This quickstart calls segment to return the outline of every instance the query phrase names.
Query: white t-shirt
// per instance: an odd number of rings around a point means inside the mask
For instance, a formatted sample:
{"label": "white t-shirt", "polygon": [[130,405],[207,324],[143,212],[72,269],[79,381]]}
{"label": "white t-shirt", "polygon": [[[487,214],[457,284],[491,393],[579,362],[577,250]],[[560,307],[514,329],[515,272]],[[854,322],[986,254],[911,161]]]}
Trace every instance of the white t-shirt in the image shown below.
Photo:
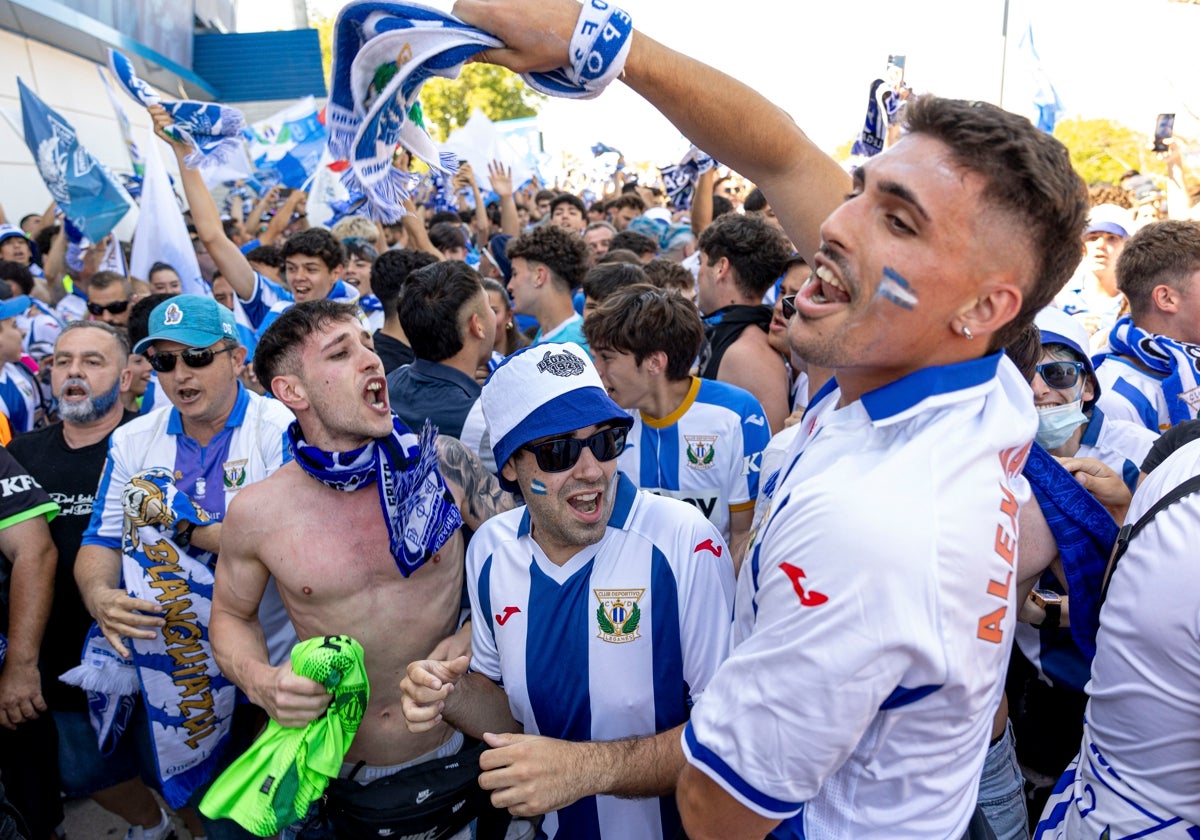
{"label": "white t-shirt", "polygon": [[653,418],[634,410],[634,424],[628,433],[626,446],[618,461],[619,467],[639,488],[692,503],[718,528],[727,543],[730,538],[730,513],[753,509],[758,494],[760,454],[771,436],[761,404],[748,391],[727,383],[693,377],[691,386],[681,405],[665,418]]}
{"label": "white t-shirt", "polygon": [[[1191,494],[1162,510],[1130,542],[1112,575],[1100,620],[1078,767],[1068,769],[1067,787],[1048,804],[1039,827],[1049,839],[1097,836],[1108,827],[1112,837],[1193,838],[1200,835],[1200,580],[1196,565],[1200,531],[1200,494]],[[1145,479],[1131,503],[1125,523],[1134,524],[1161,498],[1200,471],[1200,441],[1194,441],[1178,449]]]}
{"label": "white t-shirt", "polygon": [[790,837],[959,838],[969,822],[1008,659],[1014,619],[1017,511],[1031,493],[1021,472],[1037,422],[1027,383],[1007,358],[994,355],[976,361],[919,371],[839,409],[835,381],[816,396],[803,422],[739,575],[733,651],[695,708],[682,740],[688,760],[747,808],[768,818],[802,820],[802,833],[789,824]]}
{"label": "white t-shirt", "polygon": [[[490,518],[473,537],[467,554],[467,578],[473,616],[472,668],[504,686],[513,716],[529,733],[576,741],[605,740],[652,735],[682,724],[728,650],[734,583],[732,562],[718,532],[692,505],[638,491],[629,479],[617,473],[613,511],[603,538],[559,566],[549,561],[530,534],[530,516],[524,507]],[[679,825],[673,797],[633,799],[597,795],[546,816],[542,829],[549,838],[620,837],[672,840]]]}

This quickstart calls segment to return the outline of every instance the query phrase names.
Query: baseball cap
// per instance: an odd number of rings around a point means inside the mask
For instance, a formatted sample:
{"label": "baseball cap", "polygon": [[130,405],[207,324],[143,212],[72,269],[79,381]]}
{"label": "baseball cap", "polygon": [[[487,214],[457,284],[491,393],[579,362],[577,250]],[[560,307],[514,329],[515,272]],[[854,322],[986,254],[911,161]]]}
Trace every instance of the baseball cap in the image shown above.
{"label": "baseball cap", "polygon": [[37,260],[39,253],[36,243],[17,226],[9,223],[0,224],[0,245],[6,240],[13,237],[21,237],[25,240],[35,261]]}
{"label": "baseball cap", "polygon": [[16,317],[23,314],[29,309],[32,304],[31,298],[26,295],[19,295],[0,302],[0,321]]}
{"label": "baseball cap", "polygon": [[1042,344],[1061,344],[1072,350],[1084,365],[1086,371],[1092,378],[1094,385],[1094,394],[1092,402],[1099,398],[1101,390],[1089,352],[1090,343],[1087,331],[1078,320],[1060,309],[1053,307],[1047,307],[1039,312],[1035,318],[1035,324],[1040,332]]}
{"label": "baseball cap", "polygon": [[[632,417],[611,399],[587,353],[575,342],[539,344],[524,348],[509,356],[490,376],[483,386],[481,397],[484,417],[498,472],[515,452],[530,441],[549,436],[567,434],[594,424],[613,422],[626,428],[632,426]],[[516,484],[508,481],[500,474],[500,485],[511,492],[518,489]]]}
{"label": "baseball cap", "polygon": [[1125,238],[1129,238],[1133,225],[1132,217],[1128,210],[1113,204],[1100,204],[1091,209],[1084,235],[1099,232],[1106,232]]}
{"label": "baseball cap", "polygon": [[148,335],[133,348],[133,352],[142,353],[157,340],[173,341],[191,347],[207,347],[225,338],[240,339],[233,312],[212,298],[199,295],[177,295],[161,303],[151,312],[148,324]]}

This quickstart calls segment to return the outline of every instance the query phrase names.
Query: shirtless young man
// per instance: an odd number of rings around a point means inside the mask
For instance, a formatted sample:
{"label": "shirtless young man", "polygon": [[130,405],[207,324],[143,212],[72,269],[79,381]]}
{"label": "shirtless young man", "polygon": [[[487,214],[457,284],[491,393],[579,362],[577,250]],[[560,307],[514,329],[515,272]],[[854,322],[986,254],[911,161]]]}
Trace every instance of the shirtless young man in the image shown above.
{"label": "shirtless young man", "polygon": [[[324,485],[292,460],[230,509],[221,546],[221,571],[215,583],[212,628],[214,652],[224,672],[276,721],[285,726],[301,727],[322,713],[331,699],[321,684],[295,674],[288,663],[273,668],[268,662],[256,611],[269,576],[273,575],[300,639],[340,633],[361,642],[372,689],[369,704],[346,763],[366,762],[354,778],[364,781],[389,775],[414,760],[457,752],[461,741],[447,724],[419,734],[409,733],[399,707],[399,686],[409,662],[429,657],[451,658],[467,651],[469,626],[452,638],[459,620],[463,579],[464,539],[457,531],[409,576],[403,577],[389,548],[389,534],[374,480],[349,493]],[[275,397],[295,413],[303,441],[327,453],[345,453],[394,434],[382,365],[352,306],[321,299],[296,305],[281,315],[259,342],[255,363],[256,374]],[[512,500],[464,447],[452,438],[438,438],[439,466],[467,525],[475,529],[492,514],[512,506]]]}

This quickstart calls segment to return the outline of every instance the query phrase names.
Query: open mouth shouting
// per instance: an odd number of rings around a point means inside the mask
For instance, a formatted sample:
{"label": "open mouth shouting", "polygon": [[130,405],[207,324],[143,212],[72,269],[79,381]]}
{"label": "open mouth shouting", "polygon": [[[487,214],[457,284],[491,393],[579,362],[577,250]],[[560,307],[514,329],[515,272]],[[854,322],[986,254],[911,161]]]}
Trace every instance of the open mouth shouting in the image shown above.
{"label": "open mouth shouting", "polygon": [[363,392],[363,399],[372,410],[385,414],[390,411],[386,381],[383,377],[373,377],[368,380]]}
{"label": "open mouth shouting", "polygon": [[852,301],[848,285],[837,270],[823,254],[818,254],[814,270],[795,297],[796,310],[805,318],[820,318],[842,308]]}
{"label": "open mouth shouting", "polygon": [[602,511],[602,502],[603,491],[599,490],[581,492],[570,495],[567,499],[568,504],[577,517],[586,523],[590,524],[599,521]]}
{"label": "open mouth shouting", "polygon": [[60,400],[66,402],[73,402],[85,400],[91,397],[92,393],[86,382],[80,379],[71,379],[66,381],[61,389],[59,396]]}

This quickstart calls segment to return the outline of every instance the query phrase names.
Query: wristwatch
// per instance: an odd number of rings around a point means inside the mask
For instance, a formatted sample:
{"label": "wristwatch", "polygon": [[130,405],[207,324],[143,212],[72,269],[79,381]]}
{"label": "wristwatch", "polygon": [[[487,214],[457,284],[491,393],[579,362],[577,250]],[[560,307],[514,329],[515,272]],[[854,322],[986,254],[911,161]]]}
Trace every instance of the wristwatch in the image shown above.
{"label": "wristwatch", "polygon": [[1032,625],[1039,629],[1057,629],[1061,626],[1062,597],[1059,593],[1046,589],[1033,589],[1028,597],[1035,605],[1042,608],[1045,614],[1045,619],[1040,623]]}
{"label": "wristwatch", "polygon": [[185,520],[184,524],[176,533],[174,541],[178,547],[187,549],[190,546],[192,534],[195,528],[195,523],[189,520]]}

